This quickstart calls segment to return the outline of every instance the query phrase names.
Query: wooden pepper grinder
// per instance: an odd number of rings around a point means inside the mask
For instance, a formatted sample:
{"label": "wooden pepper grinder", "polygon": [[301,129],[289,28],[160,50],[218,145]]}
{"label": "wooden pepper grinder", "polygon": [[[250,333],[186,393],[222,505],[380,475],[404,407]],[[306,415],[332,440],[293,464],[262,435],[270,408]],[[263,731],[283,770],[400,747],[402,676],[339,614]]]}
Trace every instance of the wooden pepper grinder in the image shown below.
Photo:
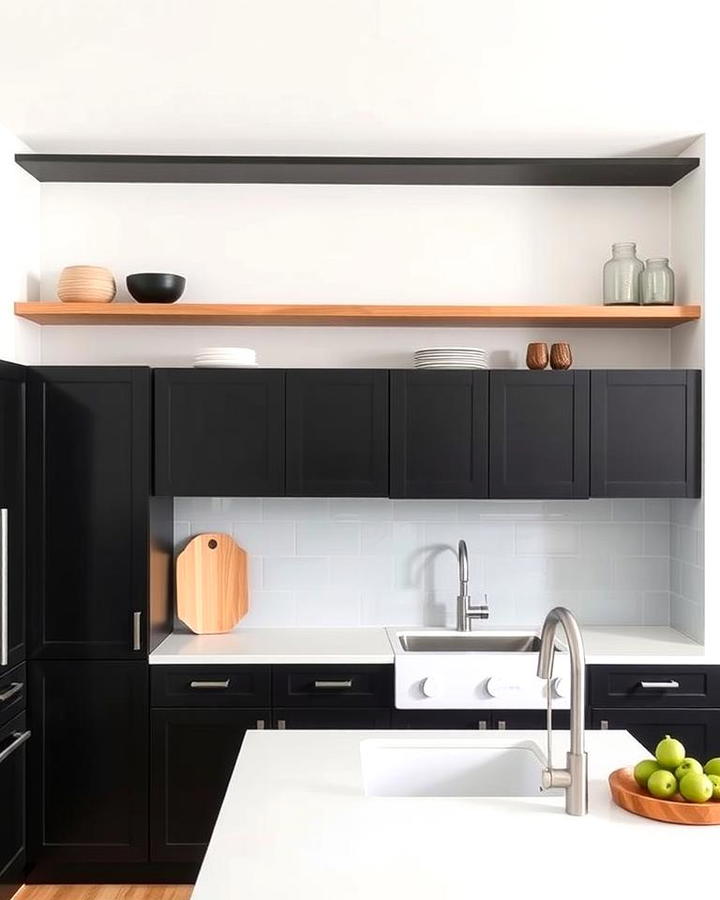
{"label": "wooden pepper grinder", "polygon": [[571,349],[569,343],[565,342],[552,343],[550,354],[550,364],[552,369],[561,370],[565,370],[570,368],[573,361]]}
{"label": "wooden pepper grinder", "polygon": [[547,344],[542,342],[532,342],[527,345],[526,362],[527,368],[533,370],[540,370],[545,368],[548,364],[549,357]]}

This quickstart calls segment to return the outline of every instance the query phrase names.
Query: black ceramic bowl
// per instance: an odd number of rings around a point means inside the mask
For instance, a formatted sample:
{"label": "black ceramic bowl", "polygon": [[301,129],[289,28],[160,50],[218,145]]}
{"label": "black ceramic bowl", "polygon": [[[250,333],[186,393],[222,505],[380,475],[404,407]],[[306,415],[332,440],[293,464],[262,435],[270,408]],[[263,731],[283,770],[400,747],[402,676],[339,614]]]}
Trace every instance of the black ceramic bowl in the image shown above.
{"label": "black ceramic bowl", "polygon": [[130,294],[139,303],[171,303],[177,301],[183,294],[186,284],[186,278],[180,275],[168,273],[135,273],[127,276],[126,281],[127,288]]}

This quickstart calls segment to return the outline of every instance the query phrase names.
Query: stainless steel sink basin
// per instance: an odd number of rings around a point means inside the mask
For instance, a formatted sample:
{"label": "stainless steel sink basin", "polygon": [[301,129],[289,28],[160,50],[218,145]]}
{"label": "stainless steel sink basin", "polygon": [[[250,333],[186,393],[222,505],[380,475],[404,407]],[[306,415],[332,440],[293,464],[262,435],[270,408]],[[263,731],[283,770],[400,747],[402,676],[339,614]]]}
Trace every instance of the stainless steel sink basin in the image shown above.
{"label": "stainless steel sink basin", "polygon": [[498,635],[474,633],[458,633],[454,634],[399,634],[399,641],[403,649],[407,652],[538,652],[540,645],[540,639],[535,634],[519,635]]}

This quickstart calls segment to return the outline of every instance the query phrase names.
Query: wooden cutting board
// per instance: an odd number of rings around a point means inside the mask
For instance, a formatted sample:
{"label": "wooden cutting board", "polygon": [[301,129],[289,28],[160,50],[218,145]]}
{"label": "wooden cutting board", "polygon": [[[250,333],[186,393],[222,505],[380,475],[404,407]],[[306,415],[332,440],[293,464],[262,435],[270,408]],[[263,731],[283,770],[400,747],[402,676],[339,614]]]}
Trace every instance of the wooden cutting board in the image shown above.
{"label": "wooden cutting board", "polygon": [[203,533],[192,538],[177,558],[176,571],[177,616],[196,634],[222,633],[233,629],[248,611],[247,554],[229,535],[221,533]]}

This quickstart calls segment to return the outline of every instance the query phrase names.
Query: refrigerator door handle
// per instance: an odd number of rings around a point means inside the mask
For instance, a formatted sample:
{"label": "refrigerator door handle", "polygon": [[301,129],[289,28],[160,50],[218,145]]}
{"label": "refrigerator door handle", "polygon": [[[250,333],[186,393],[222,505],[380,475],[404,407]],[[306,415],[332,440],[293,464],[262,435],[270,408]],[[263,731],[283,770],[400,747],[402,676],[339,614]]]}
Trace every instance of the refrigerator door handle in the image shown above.
{"label": "refrigerator door handle", "polygon": [[0,511],[0,666],[7,666],[9,661],[9,608],[8,585],[8,509],[3,507]]}
{"label": "refrigerator door handle", "polygon": [[13,732],[11,735],[14,739],[10,745],[0,752],[0,763],[4,762],[11,754],[26,742],[28,741],[31,736],[31,731],[28,731],[22,732]]}

